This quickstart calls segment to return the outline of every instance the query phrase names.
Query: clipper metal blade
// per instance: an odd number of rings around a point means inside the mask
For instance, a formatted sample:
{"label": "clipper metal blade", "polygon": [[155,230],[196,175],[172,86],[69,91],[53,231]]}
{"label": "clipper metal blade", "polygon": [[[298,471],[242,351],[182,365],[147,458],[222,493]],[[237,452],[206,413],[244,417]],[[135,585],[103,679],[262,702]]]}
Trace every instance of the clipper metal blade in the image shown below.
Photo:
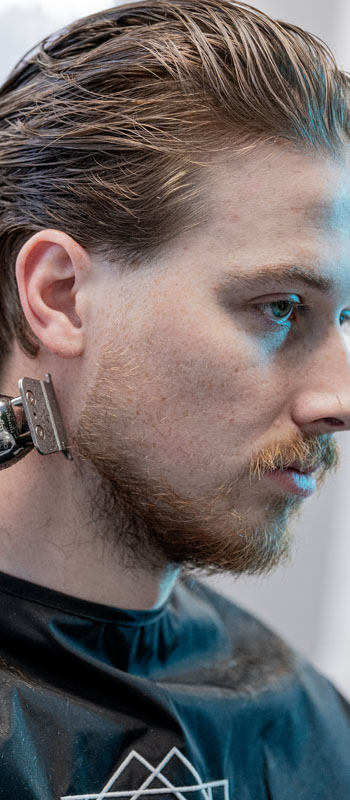
{"label": "clipper metal blade", "polygon": [[18,385],[25,415],[27,420],[33,443],[40,454],[45,455],[61,451],[67,459],[73,460],[68,443],[68,439],[52,382],[50,374],[46,374],[45,381],[32,379],[25,377],[19,380]]}
{"label": "clipper metal blade", "polygon": [[50,374],[46,374],[44,381],[25,377],[19,380],[18,385],[20,396],[15,398],[0,394],[0,469],[7,468],[21,459],[35,447],[42,456],[61,451],[67,460],[73,460],[68,443],[68,439],[52,382]]}

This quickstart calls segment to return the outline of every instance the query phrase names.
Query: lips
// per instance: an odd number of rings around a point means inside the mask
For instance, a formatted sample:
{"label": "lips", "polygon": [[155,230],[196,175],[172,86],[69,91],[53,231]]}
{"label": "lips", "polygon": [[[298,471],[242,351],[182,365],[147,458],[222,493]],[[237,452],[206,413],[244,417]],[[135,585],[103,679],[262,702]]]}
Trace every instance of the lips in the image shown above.
{"label": "lips", "polygon": [[302,474],[311,474],[320,468],[321,464],[320,462],[317,464],[308,468],[302,468],[299,462],[293,462],[292,464],[287,467],[283,467],[283,471],[295,470],[296,471]]}
{"label": "lips", "polygon": [[304,497],[309,497],[315,492],[317,487],[315,478],[309,474],[289,468],[285,469],[278,468],[274,471],[266,473],[266,479],[270,481],[279,491]]}

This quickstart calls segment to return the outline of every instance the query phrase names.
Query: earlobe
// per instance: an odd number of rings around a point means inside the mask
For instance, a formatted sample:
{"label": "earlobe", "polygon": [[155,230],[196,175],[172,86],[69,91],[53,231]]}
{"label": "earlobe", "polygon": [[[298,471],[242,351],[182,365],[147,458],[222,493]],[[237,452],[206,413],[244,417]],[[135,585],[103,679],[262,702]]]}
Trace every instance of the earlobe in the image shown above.
{"label": "earlobe", "polygon": [[76,241],[66,234],[52,229],[46,229],[33,235],[21,249],[16,261],[16,276],[21,303],[27,320],[34,333],[46,348],[63,358],[73,358],[81,355],[84,350],[86,322],[82,318],[82,287],[89,268],[89,255]]}

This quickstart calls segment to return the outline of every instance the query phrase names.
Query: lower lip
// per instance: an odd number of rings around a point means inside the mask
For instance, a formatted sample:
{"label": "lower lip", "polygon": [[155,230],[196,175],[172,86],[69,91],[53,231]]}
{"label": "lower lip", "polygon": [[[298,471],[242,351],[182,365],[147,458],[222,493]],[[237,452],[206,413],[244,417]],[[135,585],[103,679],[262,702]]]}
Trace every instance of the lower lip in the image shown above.
{"label": "lower lip", "polygon": [[311,496],[315,491],[317,487],[315,479],[313,474],[300,473],[292,469],[288,469],[283,471],[281,469],[277,469],[273,472],[267,472],[266,475],[283,489],[291,493],[307,497]]}

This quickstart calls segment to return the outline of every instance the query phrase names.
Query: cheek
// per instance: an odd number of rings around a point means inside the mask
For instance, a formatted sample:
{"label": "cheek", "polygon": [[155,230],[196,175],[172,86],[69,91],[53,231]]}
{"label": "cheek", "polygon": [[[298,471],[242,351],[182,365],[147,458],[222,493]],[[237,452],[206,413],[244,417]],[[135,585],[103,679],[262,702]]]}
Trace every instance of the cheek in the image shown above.
{"label": "cheek", "polygon": [[[216,477],[228,467],[239,467],[247,458],[247,444],[263,432],[265,423],[263,403],[258,402],[257,387],[261,386],[262,372],[259,367],[257,349],[247,345],[241,333],[234,336],[230,328],[230,341],[216,330],[215,335],[201,328],[196,337],[192,324],[191,331],[182,329],[152,332],[152,347],[147,347],[147,336],[143,340],[143,359],[127,401],[129,412],[126,434],[132,438],[133,452],[141,469],[146,468],[155,473],[158,467],[172,474],[172,483],[176,476],[182,479],[185,486],[206,470],[217,470]],[[135,358],[142,345],[141,340],[135,344]]]}

